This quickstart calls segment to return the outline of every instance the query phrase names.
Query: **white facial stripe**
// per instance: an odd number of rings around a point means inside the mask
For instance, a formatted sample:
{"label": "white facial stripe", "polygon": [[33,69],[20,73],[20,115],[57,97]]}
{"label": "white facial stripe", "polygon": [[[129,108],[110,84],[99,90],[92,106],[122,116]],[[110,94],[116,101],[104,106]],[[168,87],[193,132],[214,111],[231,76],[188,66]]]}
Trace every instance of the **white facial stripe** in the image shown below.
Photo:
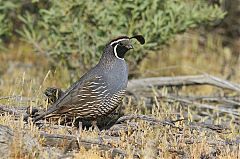
{"label": "white facial stripe", "polygon": [[115,57],[117,57],[119,59],[124,60],[124,58],[122,58],[118,57],[117,53],[117,49],[116,51],[118,45],[118,43],[115,47],[114,45],[114,51]]}
{"label": "white facial stripe", "polygon": [[112,45],[121,41],[128,40],[130,39],[124,38],[122,39],[121,39],[111,42],[110,45]]}

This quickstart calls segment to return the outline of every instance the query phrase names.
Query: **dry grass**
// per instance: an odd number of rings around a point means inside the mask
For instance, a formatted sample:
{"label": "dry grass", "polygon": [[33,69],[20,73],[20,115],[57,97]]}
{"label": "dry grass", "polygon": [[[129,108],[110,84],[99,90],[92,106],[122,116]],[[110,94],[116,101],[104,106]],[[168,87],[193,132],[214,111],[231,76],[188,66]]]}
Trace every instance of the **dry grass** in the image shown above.
{"label": "dry grass", "polygon": [[[184,129],[181,130],[167,126],[153,126],[143,121],[138,121],[137,128],[133,130],[129,125],[128,133],[122,132],[120,135],[120,141],[104,141],[115,147],[121,148],[130,154],[129,159],[136,152],[140,153],[141,158],[182,158],[207,158],[215,155],[219,158],[235,158],[240,157],[239,149],[240,145],[233,146],[229,146],[218,144],[213,144],[229,140],[235,140],[240,137],[239,132],[239,125],[233,122],[238,120],[231,116],[218,113],[214,111],[201,110],[191,106],[182,106],[178,102],[170,103],[160,101],[156,98],[150,111],[140,100],[138,104],[133,104],[129,101],[125,103],[125,113],[145,113],[153,116],[160,120],[174,120],[183,117],[188,117],[187,121],[176,122],[176,125]],[[232,62],[233,55],[230,49],[226,48],[221,45],[221,37],[214,37],[210,35],[206,38],[206,42],[199,42],[199,36],[195,32],[179,36],[169,47],[165,48],[157,54],[153,52],[139,67],[139,71],[142,76],[170,76],[188,74],[196,74],[205,72],[227,78],[239,83],[240,73],[232,70],[237,68],[239,64]],[[50,86],[54,86],[62,88],[67,88],[71,82],[70,73],[64,68],[60,66],[54,71],[49,71],[49,65],[45,57],[42,55],[33,54],[31,49],[26,44],[18,44],[18,46],[13,46],[8,53],[0,53],[1,68],[0,69],[0,96],[22,96],[28,98],[12,98],[0,100],[0,104],[23,106],[29,105],[46,107],[46,102],[42,94],[43,90]],[[64,143],[58,148],[47,148],[43,146],[44,140],[39,137],[39,130],[33,124],[24,124],[22,120],[16,120],[10,115],[0,116],[0,124],[8,126],[14,130],[14,138],[11,151],[11,158],[58,158],[66,146]],[[215,124],[226,125],[231,129],[225,131],[219,132],[204,128],[191,129],[189,125],[191,121],[195,121],[195,117],[200,112],[206,115],[200,116],[198,122],[206,122],[210,121]],[[109,152],[100,152],[97,147],[93,147],[90,151],[82,148],[74,153],[74,158],[111,158]],[[179,93],[188,94],[202,95],[218,93],[225,93],[208,86],[201,86],[197,87],[185,87],[181,89],[176,89]],[[80,135],[83,139],[96,137],[97,133],[93,130],[82,130]],[[69,134],[69,130],[63,127],[59,129],[54,129],[46,128],[45,131],[49,133]],[[34,144],[30,146],[25,143],[26,138],[31,138]],[[155,90],[153,97],[156,93],[167,93],[167,89]],[[71,131],[79,135],[73,127]],[[78,75],[83,74],[79,71]]]}

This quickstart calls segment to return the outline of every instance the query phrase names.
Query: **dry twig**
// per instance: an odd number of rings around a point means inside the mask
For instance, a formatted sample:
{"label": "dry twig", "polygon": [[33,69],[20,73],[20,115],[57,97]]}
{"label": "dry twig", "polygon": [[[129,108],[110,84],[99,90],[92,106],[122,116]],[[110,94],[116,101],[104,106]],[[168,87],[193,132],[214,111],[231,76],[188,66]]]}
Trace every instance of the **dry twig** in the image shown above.
{"label": "dry twig", "polygon": [[166,77],[155,77],[151,78],[137,79],[129,81],[127,90],[131,92],[142,89],[143,88],[155,86],[163,87],[164,86],[175,86],[194,85],[211,85],[222,88],[227,89],[229,89],[237,92],[240,93],[240,85],[218,78],[217,77],[206,74],[202,75],[198,75],[186,76]]}
{"label": "dry twig", "polygon": [[240,116],[239,112],[232,110],[234,109],[229,109],[221,107],[219,107],[207,104],[197,103],[199,102],[190,101],[190,100],[179,97],[176,97],[168,95],[166,96],[162,96],[158,98],[165,98],[166,101],[173,102],[177,101],[178,102],[182,103],[186,105],[187,104],[188,106],[193,105],[198,107],[201,108],[209,109],[214,110],[225,113],[231,114],[235,116]]}

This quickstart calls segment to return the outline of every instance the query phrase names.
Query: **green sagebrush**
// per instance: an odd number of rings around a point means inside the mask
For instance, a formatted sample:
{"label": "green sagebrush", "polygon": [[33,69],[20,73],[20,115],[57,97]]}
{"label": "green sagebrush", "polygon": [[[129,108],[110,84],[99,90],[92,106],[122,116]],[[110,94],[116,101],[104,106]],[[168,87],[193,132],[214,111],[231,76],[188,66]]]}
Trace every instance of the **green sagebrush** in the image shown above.
{"label": "green sagebrush", "polygon": [[153,51],[158,49],[172,37],[178,33],[183,32],[188,28],[192,28],[204,23],[208,23],[218,19],[223,18],[224,14],[218,6],[212,6],[203,0],[194,1],[190,0],[155,0],[151,1],[141,0],[117,0],[113,1],[109,0],[104,1],[84,0],[59,0],[45,1],[35,0],[30,3],[37,8],[35,12],[29,11],[22,12],[17,18],[21,21],[22,25],[18,30],[19,35],[26,41],[32,44],[36,51],[49,55],[54,62],[60,59],[68,63],[70,68],[72,61],[71,55],[74,54],[77,58],[77,66],[81,65],[86,67],[90,67],[97,62],[104,46],[108,41],[114,37],[121,35],[130,35],[141,34],[145,36],[147,43],[143,49],[139,50],[136,44],[135,51],[129,54],[128,59],[136,64],[140,62],[149,51]]}

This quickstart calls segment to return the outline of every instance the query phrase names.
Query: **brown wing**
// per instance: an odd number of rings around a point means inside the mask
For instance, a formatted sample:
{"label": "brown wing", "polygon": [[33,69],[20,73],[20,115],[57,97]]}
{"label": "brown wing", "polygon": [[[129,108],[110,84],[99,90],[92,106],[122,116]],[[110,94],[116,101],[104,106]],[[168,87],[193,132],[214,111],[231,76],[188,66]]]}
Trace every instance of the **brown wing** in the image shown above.
{"label": "brown wing", "polygon": [[102,104],[105,98],[110,95],[106,84],[102,78],[103,77],[95,77],[90,80],[88,80],[83,83],[79,86],[72,90],[58,105],[59,109],[58,109],[52,113],[54,114],[50,114],[46,117],[49,117],[59,115],[73,116],[74,117],[76,116],[84,118],[95,117],[99,113],[98,109]]}

